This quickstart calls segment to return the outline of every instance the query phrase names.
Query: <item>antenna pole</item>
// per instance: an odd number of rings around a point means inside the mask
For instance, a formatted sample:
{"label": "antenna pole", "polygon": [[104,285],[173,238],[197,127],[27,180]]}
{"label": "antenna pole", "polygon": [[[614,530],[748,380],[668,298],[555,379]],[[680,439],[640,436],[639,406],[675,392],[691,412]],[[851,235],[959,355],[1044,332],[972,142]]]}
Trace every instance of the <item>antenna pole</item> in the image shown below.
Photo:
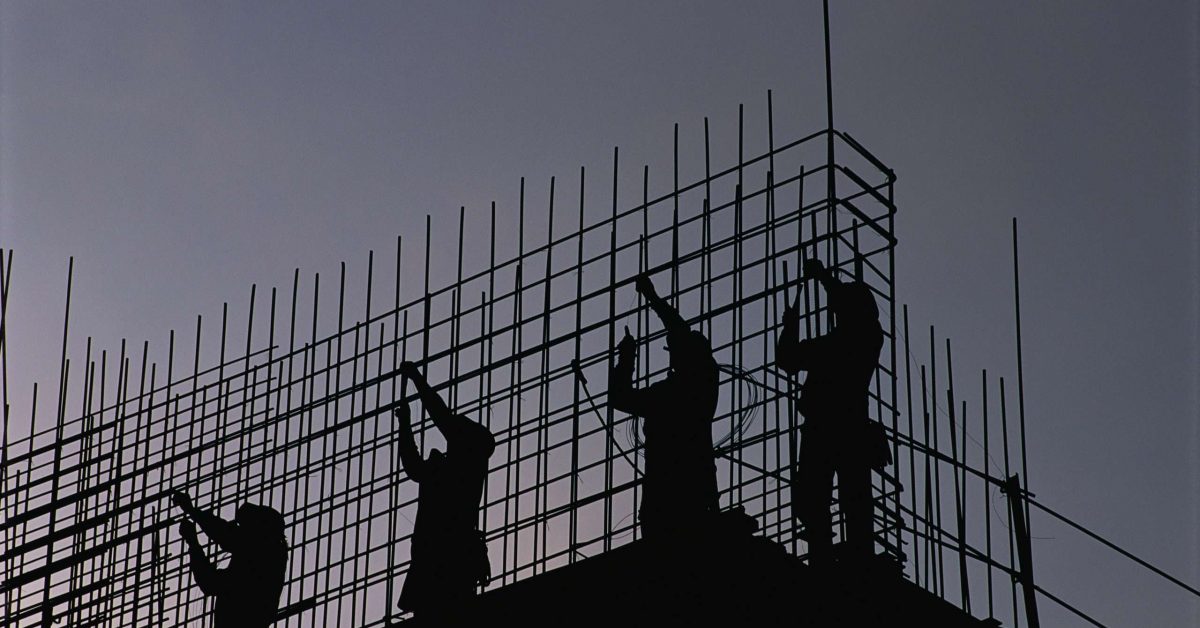
{"label": "antenna pole", "polygon": [[[826,168],[827,190],[827,206],[829,213],[830,237],[836,237],[837,230],[836,209],[836,195],[834,137],[834,130],[830,41],[829,18],[829,0],[823,0],[823,15],[825,58],[826,95],[827,115],[827,161]],[[838,247],[834,239],[829,262],[831,268],[836,269],[838,265]]]}

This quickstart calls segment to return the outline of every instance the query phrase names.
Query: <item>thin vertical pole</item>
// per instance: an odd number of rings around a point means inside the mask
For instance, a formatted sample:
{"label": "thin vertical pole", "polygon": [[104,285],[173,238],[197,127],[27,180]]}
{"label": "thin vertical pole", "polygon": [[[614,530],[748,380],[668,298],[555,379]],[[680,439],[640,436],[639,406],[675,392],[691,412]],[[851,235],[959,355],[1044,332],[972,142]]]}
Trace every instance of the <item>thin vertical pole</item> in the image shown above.
{"label": "thin vertical pole", "polygon": [[[571,458],[570,494],[571,506],[570,510],[568,562],[573,565],[576,560],[578,541],[578,524],[579,442],[579,434],[581,403],[581,381],[582,373],[580,362],[582,358],[581,351],[582,334],[575,334],[574,343],[574,368],[578,370],[573,379]],[[581,165],[580,173],[579,208],[577,238],[576,293],[575,302],[575,329],[582,329],[583,276],[584,272],[584,247],[585,169]]]}
{"label": "thin vertical pole", "polygon": [[[945,574],[944,551],[942,519],[940,473],[940,461],[935,459],[933,464],[934,478],[935,530],[939,541],[935,547],[938,567],[937,573],[938,595],[945,598]],[[933,437],[932,447],[934,451],[940,451],[940,440],[938,432],[937,403],[937,394],[938,388],[937,381],[935,335],[934,326],[930,325],[930,385],[929,394],[932,417]]]}
{"label": "thin vertical pole", "polygon": [[951,455],[954,465],[951,470],[954,482],[956,531],[956,535],[958,539],[958,561],[961,603],[964,610],[970,614],[970,601],[969,586],[967,574],[964,508],[962,497],[964,489],[960,481],[960,464],[956,431],[956,420],[951,347],[949,337],[946,341],[948,391],[947,392],[948,412],[948,423],[950,431]]}
{"label": "thin vertical pole", "polygon": [[[931,461],[933,457],[927,454],[924,457],[925,466],[924,471],[924,487],[925,539],[924,547],[925,573],[926,577],[925,584],[926,589],[938,595],[937,564],[937,550],[934,542],[934,517],[933,513],[934,493],[933,475]],[[926,375],[926,368],[923,364],[920,369],[921,383],[921,399],[923,419],[923,439],[927,448],[936,451],[936,446],[931,446],[930,435],[930,415],[928,407],[928,389]]]}
{"label": "thin vertical pole", "polygon": [[[905,380],[906,390],[906,407],[908,419],[908,436],[915,441],[916,437],[913,415],[911,361],[908,307],[906,303],[903,308]],[[920,583],[920,575],[919,562],[916,555],[916,549],[919,542],[927,547],[928,541],[921,539],[917,532],[917,522],[915,517],[917,513],[916,490],[917,486],[916,479],[915,447],[909,447],[909,472],[910,502],[911,510],[914,516],[912,530],[914,582]],[[896,478],[900,477],[899,469]],[[898,455],[894,460],[899,461]],[[895,339],[893,335],[893,344]]]}
{"label": "thin vertical pole", "polygon": [[[704,151],[705,177],[704,181],[705,195],[703,205],[702,230],[702,243],[703,247],[701,281],[704,287],[701,292],[702,304],[701,310],[706,313],[713,309],[712,290],[712,250],[711,201],[712,197],[711,192],[712,175],[711,170],[710,140],[709,121],[707,115],[704,119]],[[713,318],[706,315],[706,334],[711,340]]]}
{"label": "thin vertical pole", "polygon": [[[517,269],[514,306],[514,334],[512,356],[520,356],[523,349],[524,318],[523,314],[524,288],[523,282],[524,246],[525,183],[523,176],[520,182],[520,194],[518,206],[518,258],[521,262]],[[514,394],[514,409],[510,413],[510,437],[515,443],[515,458],[510,458],[510,463],[514,468],[514,486],[512,491],[514,507],[513,511],[514,523],[521,521],[521,466],[520,462],[522,445],[521,431],[522,397]],[[513,573],[514,581],[519,575],[520,555],[519,551],[521,531],[519,525],[514,525],[513,542]],[[522,367],[524,361],[518,358],[514,362],[514,370],[512,380],[514,390],[519,391],[523,384]]]}
{"label": "thin vertical pole", "polygon": [[830,262],[832,268],[837,268],[838,264],[837,221],[836,204],[835,147],[831,59],[830,48],[829,5],[828,0],[823,0],[823,11],[826,93],[827,123],[827,158],[826,169],[827,191],[827,209],[831,227],[830,238],[829,242],[832,250]]}
{"label": "thin vertical pole", "polygon": [[[1000,392],[1000,400],[1005,477],[1011,477],[1008,425],[1007,417],[1005,379],[1001,376],[999,380]],[[1015,572],[1016,562],[1014,544],[1013,514],[1011,509],[1007,509],[1008,519],[1007,530],[1008,534],[1009,565]],[[1013,619],[1015,628],[1020,628],[1020,618],[1017,603],[1016,580],[1010,579]]]}
{"label": "thin vertical pole", "polygon": [[[641,216],[642,220],[642,229],[638,251],[638,275],[645,273],[649,270],[648,248],[649,226],[648,165],[643,165],[643,172]],[[639,295],[639,308],[636,314],[637,327],[636,332],[636,337],[641,338],[649,335],[650,321],[650,312]],[[635,364],[640,360],[642,364],[641,376],[646,377],[652,372],[651,351],[646,350],[641,352],[635,360]],[[630,427],[635,433],[639,426],[639,417],[632,415],[628,419]],[[634,504],[639,504],[640,487],[635,484],[632,490]],[[634,538],[637,539],[637,526],[634,526]],[[636,477],[636,468],[633,475]]]}
{"label": "thin vertical pole", "polygon": [[[617,241],[619,148],[614,146],[612,174],[612,193],[609,268],[609,285],[613,288],[609,290],[608,347],[614,347],[616,343],[616,295]],[[613,501],[612,497],[614,444],[611,438],[606,438],[605,443],[604,474],[604,507],[603,548],[606,553],[612,546]],[[611,404],[606,404],[606,419],[610,427],[614,425],[614,411]],[[608,355],[608,366],[611,371],[615,366],[614,352],[610,351]],[[636,513],[637,505],[635,501],[634,508]]]}
{"label": "thin vertical pole", "polygon": [[[1022,338],[1021,327],[1020,290],[1017,219],[1013,216],[1012,223],[1014,297],[1014,306],[1016,330],[1018,390],[1018,411],[1020,430],[1021,458],[1023,485],[1024,490],[1028,491],[1029,476],[1027,459],[1026,428],[1024,401]],[[1028,524],[1029,518],[1028,503],[1024,504],[1026,509],[1025,517]]]}
{"label": "thin vertical pole", "polygon": [[[399,478],[397,442],[394,430],[389,430],[389,461],[387,559],[388,563],[385,590],[384,615],[385,623],[389,624],[393,623],[393,611],[396,598],[394,594],[394,582],[396,575],[396,542],[397,518],[399,507]],[[394,280],[394,303],[392,321],[393,331],[392,348],[393,358],[391,367],[393,372],[398,369],[400,348],[400,311],[402,243],[402,236],[396,236],[396,260]],[[397,378],[391,378],[391,399],[397,401]]]}
{"label": "thin vertical pole", "polygon": [[542,520],[534,527],[534,568],[533,573],[537,573],[538,560],[537,553],[540,546],[542,571],[545,572],[547,551],[548,519],[544,516],[548,509],[548,484],[549,472],[548,465],[550,400],[549,396],[550,346],[551,286],[552,277],[555,177],[551,177],[550,184],[547,225],[547,244],[545,248],[545,264],[542,323],[542,355],[538,389],[539,403],[537,469],[535,500],[535,514]]}
{"label": "thin vertical pole", "polygon": [[[987,564],[988,618],[994,617],[993,569],[992,543],[990,484],[985,482],[984,516],[985,520],[985,550],[987,558]],[[990,461],[989,436],[989,428],[988,387],[987,370],[983,368],[981,379],[984,462],[985,476],[990,477],[988,466]]]}
{"label": "thin vertical pole", "polygon": [[679,223],[679,125],[675,122],[673,134],[673,212],[672,223],[671,292],[674,306],[678,309],[679,305],[679,233],[678,229]]}
{"label": "thin vertical pole", "polygon": [[1008,477],[1006,484],[1006,491],[1014,521],[1020,569],[1017,575],[1022,585],[1026,615],[1030,628],[1039,628],[1040,623],[1037,608],[1036,590],[1033,578],[1032,565],[1032,556],[1029,532],[1025,515],[1027,504],[1022,504],[1025,500],[1020,478],[1015,474]]}
{"label": "thin vertical pole", "polygon": [[[496,206],[494,200],[490,205],[489,238],[489,255],[487,293],[480,299],[486,299],[486,331],[483,336],[486,347],[486,359],[483,355],[484,347],[481,345],[481,364],[494,364],[495,295],[496,243]],[[485,373],[486,384],[481,377],[481,387],[485,387],[486,394],[481,394],[486,400],[486,404],[481,405],[481,421],[490,430],[495,430],[492,419],[492,409],[494,402],[493,374],[495,369],[488,368]],[[480,515],[480,529],[485,538],[489,529],[489,521],[487,509],[491,473],[485,475],[483,491],[484,499],[484,507]],[[481,320],[483,317],[483,300],[481,300]]]}
{"label": "thin vertical pole", "polygon": [[[63,424],[65,414],[66,392],[69,367],[67,356],[71,294],[73,274],[73,256],[69,260],[66,299],[60,359],[58,405],[56,413],[55,441],[53,459],[53,474],[51,482],[51,501],[53,505],[50,510],[47,535],[52,539],[47,545],[46,556],[46,566],[51,565],[54,559],[55,539],[54,534],[57,522],[58,500],[62,452]],[[51,577],[49,570],[44,579],[43,594],[44,607],[43,623],[53,619],[53,608],[50,603]]]}

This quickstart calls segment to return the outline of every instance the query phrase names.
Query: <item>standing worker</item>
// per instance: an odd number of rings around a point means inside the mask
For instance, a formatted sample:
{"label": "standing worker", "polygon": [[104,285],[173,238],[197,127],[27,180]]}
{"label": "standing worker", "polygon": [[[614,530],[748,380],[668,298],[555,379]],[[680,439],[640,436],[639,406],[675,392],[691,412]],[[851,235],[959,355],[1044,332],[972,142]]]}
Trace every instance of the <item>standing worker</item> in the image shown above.
{"label": "standing worker", "polygon": [[452,411],[430,386],[415,363],[405,361],[399,369],[405,380],[414,382],[425,410],[446,442],[446,453],[433,449],[428,459],[423,459],[415,443],[411,423],[411,412],[407,404],[402,404],[393,412],[399,420],[399,452],[405,472],[419,485],[418,510],[411,542],[411,563],[399,601],[399,606],[419,617],[443,622],[461,608],[461,604],[473,596],[475,585],[486,583],[490,575],[486,544],[478,528],[478,512],[488,468],[487,463],[495,448],[495,439],[486,427]]}
{"label": "standing worker", "polygon": [[718,511],[718,498],[711,429],[718,402],[719,373],[709,341],[701,332],[690,330],[675,308],[659,297],[648,277],[640,275],[635,282],[636,289],[647,301],[666,329],[670,369],[665,379],[642,389],[632,387],[632,379],[636,356],[636,342],[627,332],[617,347],[618,359],[609,377],[609,400],[612,408],[643,418],[645,470],[639,518],[646,539],[701,527]]}
{"label": "standing worker", "polygon": [[782,330],[776,344],[776,364],[790,375],[807,371],[798,406],[804,418],[800,455],[792,473],[792,511],[804,526],[812,564],[826,564],[832,561],[832,520],[830,510],[833,476],[837,474],[840,506],[847,528],[846,554],[860,560],[874,554],[870,470],[889,464],[885,437],[868,415],[868,390],[884,340],[877,307],[869,287],[861,282],[842,283],[819,260],[809,259],[804,261],[803,274],[806,279],[816,279],[825,290],[834,319],[834,328],[824,335],[799,341],[799,291],[795,302],[784,310]]}
{"label": "standing worker", "polygon": [[[239,506],[233,523],[195,507],[187,494],[175,490],[171,499],[189,518],[180,523],[180,534],[187,543],[190,556],[190,569],[196,583],[205,595],[215,596],[215,628],[265,628],[275,621],[286,574],[288,546],[284,537],[285,524],[282,514],[269,507],[247,503]],[[197,537],[196,524],[222,550],[232,554],[228,568],[219,569],[209,560]]]}

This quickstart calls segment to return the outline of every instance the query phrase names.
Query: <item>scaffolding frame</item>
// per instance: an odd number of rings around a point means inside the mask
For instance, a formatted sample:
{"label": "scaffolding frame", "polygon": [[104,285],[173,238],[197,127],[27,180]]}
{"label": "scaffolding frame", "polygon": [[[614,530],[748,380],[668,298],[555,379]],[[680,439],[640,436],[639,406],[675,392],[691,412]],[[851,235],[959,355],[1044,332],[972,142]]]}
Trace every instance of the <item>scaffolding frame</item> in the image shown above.
{"label": "scaffolding frame", "polygon": [[[894,173],[847,133],[829,128],[776,145],[773,100],[767,92],[765,151],[745,157],[744,108],[739,109],[736,165],[713,172],[708,122],[704,123],[704,175],[681,187],[678,124],[669,189],[652,197],[648,165],[630,194],[614,148],[608,202],[601,205],[584,168],[565,197],[552,177],[546,193],[544,242],[529,242],[526,213],[534,214],[524,178],[518,193],[516,254],[499,254],[497,204],[487,212],[487,240],[459,209],[454,281],[431,286],[432,217],[426,220],[420,295],[401,285],[404,241],[397,237],[391,290],[377,285],[374,252],[368,254],[362,302],[353,305],[344,262],[333,299],[317,273],[306,290],[296,269],[289,298],[276,287],[264,299],[252,285],[244,326],[236,327],[225,303],[216,343],[198,316],[190,348],[170,331],[165,363],[151,360],[149,342],[95,355],[89,337],[79,376],[68,355],[71,279],[69,269],[59,384],[52,419],[39,428],[34,385],[31,436],[9,442],[7,402],[1,474],[5,625],[32,625],[65,618],[71,626],[202,625],[211,606],[191,583],[168,492],[183,489],[202,507],[226,514],[245,501],[269,504],[285,514],[291,551],[278,625],[387,625],[402,617],[394,605],[407,568],[416,490],[400,467],[391,411],[403,402],[397,366],[404,359],[417,361],[450,406],[489,427],[497,438],[479,516],[494,571],[487,590],[510,584],[637,540],[641,445],[636,419],[608,408],[604,389],[620,327],[628,325],[639,339],[637,385],[665,376],[661,327],[633,289],[634,277],[648,273],[691,325],[707,333],[722,369],[720,405],[712,427],[722,508],[742,507],[759,522],[759,533],[803,558],[805,547],[791,513],[787,482],[799,445],[798,382],[771,366],[783,306],[794,298],[801,259],[812,257],[871,286],[884,317],[885,343],[871,389],[871,413],[889,435],[895,465],[875,476],[877,548],[901,564],[908,579],[949,600],[945,579],[959,579],[958,605],[971,612],[971,569],[986,571],[988,615],[995,615],[993,572],[1018,576],[1013,526],[993,531],[993,495],[1000,488],[1028,490],[1010,481],[1009,441],[1025,472],[1023,399],[1020,430],[1010,430],[1001,378],[1003,477],[990,452],[986,371],[983,375],[983,443],[967,433],[966,404],[956,405],[947,339],[945,409],[939,404],[936,336],[930,327],[929,369],[920,364],[920,414],[914,414],[907,306],[898,330],[894,250]],[[830,329],[824,295],[812,285],[803,291],[803,333],[810,337]],[[441,445],[429,419],[414,411],[414,426],[422,452]],[[967,494],[981,495],[986,529],[969,528]],[[464,247],[486,248],[488,263],[476,271],[464,269]],[[11,251],[0,272],[6,305],[12,270]],[[993,555],[993,537],[1008,536],[1008,557]],[[973,467],[967,460],[968,438],[985,453]],[[943,520],[943,496],[952,503],[953,526]],[[1014,622],[1020,595],[1011,587]]]}

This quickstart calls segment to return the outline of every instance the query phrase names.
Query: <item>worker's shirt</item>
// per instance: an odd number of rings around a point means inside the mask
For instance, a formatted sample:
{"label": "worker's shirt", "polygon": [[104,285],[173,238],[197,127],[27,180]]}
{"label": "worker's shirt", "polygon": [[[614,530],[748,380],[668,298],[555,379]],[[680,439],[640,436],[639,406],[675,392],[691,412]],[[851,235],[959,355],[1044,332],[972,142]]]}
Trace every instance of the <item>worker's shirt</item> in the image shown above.
{"label": "worker's shirt", "polygon": [[843,325],[837,326],[827,334],[799,342],[790,347],[790,355],[779,356],[780,362],[786,364],[789,371],[803,370],[807,372],[798,407],[806,419],[806,424],[818,427],[832,427],[868,418],[868,391],[883,343],[882,329],[876,320],[853,328]]}
{"label": "worker's shirt", "polygon": [[447,442],[447,453],[421,460],[419,455],[406,461],[406,471],[419,485],[418,510],[414,526],[414,553],[420,553],[419,547],[443,543],[462,544],[463,537],[477,529],[479,508],[487,472],[487,462],[495,447],[495,439],[486,428],[461,415],[456,415],[447,421],[450,426],[443,434]]}
{"label": "worker's shirt", "polygon": [[643,508],[713,509],[717,507],[717,493],[711,427],[718,403],[719,374],[716,363],[710,357],[686,372],[672,370],[665,379],[641,389],[632,388],[633,363],[618,362],[610,376],[609,402],[616,409],[643,418],[645,473]]}
{"label": "worker's shirt", "polygon": [[232,554],[228,567],[216,571],[206,588],[216,597],[214,612],[217,627],[266,627],[274,621],[285,579],[288,550],[286,543],[280,538],[261,538],[233,522],[213,517],[204,526],[205,533],[222,549]]}

